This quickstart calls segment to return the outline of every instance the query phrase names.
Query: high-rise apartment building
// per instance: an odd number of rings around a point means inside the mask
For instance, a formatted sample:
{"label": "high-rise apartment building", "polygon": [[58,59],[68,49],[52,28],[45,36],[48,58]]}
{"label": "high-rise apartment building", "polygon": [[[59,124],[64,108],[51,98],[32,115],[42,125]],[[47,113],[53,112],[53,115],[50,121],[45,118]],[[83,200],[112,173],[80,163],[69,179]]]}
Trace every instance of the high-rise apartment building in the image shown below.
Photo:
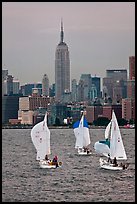
{"label": "high-rise apartment building", "polygon": [[70,65],[69,52],[67,44],[63,41],[64,37],[63,24],[61,20],[61,29],[60,38],[60,42],[57,46],[55,54],[55,95],[56,101],[60,101],[64,93],[69,92],[70,92]]}
{"label": "high-rise apartment building", "polygon": [[42,95],[45,96],[49,96],[49,80],[47,74],[44,74],[42,81]]}

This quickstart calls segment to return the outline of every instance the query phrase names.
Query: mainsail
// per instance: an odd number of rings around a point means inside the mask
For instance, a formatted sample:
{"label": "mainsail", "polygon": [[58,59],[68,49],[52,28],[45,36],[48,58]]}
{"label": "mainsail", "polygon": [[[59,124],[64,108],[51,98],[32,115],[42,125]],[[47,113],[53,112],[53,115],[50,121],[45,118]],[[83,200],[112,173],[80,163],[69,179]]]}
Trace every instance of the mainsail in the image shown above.
{"label": "mainsail", "polygon": [[46,154],[49,155],[50,153],[50,133],[49,129],[47,125],[47,111],[46,113],[43,121],[37,124],[32,128],[31,133],[31,138],[34,145],[36,149],[37,153],[36,160],[42,160],[44,159]]}
{"label": "mainsail", "polygon": [[127,158],[125,150],[122,139],[120,131],[116,117],[114,111],[112,113],[112,122],[111,131],[110,146],[110,157],[113,159],[115,156],[117,159],[118,160],[127,160]]}
{"label": "mainsail", "polygon": [[73,128],[74,128],[74,132],[76,139],[75,148],[82,148],[87,146],[91,143],[90,138],[88,124],[86,118],[85,119],[84,115],[82,115],[81,120],[74,123]]}

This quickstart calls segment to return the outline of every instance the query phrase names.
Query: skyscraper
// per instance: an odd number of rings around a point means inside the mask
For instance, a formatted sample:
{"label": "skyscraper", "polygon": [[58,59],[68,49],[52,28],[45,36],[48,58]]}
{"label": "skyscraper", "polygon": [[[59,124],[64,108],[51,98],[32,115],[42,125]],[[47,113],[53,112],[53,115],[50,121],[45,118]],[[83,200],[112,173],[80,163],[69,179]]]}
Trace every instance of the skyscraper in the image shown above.
{"label": "skyscraper", "polygon": [[130,56],[129,59],[129,80],[131,80],[135,79],[135,56]]}
{"label": "skyscraper", "polygon": [[63,41],[64,36],[63,25],[62,20],[61,22],[61,29],[60,38],[60,42],[57,46],[55,54],[55,97],[56,101],[60,101],[64,93],[69,92],[70,92],[70,65],[69,52],[67,44],[64,42]]}
{"label": "skyscraper", "polygon": [[47,74],[44,74],[43,78],[42,79],[42,95],[45,96],[49,96],[49,80]]}

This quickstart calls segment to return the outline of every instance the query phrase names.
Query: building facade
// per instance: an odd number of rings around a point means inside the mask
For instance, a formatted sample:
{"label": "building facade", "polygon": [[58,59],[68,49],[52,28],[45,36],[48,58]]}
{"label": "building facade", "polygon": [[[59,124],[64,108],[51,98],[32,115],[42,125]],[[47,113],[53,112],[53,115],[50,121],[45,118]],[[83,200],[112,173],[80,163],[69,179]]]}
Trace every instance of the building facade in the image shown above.
{"label": "building facade", "polygon": [[10,122],[9,121],[9,119],[18,119],[18,115],[19,103],[19,96],[15,96],[11,95],[13,96],[2,96],[2,124]]}
{"label": "building facade", "polygon": [[103,87],[105,87],[105,90],[109,93],[107,93],[110,98],[112,98],[113,103],[122,103],[122,98],[126,98],[127,96],[127,70],[125,69],[109,69],[111,70],[106,70],[106,78],[103,78]]}
{"label": "building facade", "polygon": [[45,96],[49,96],[49,79],[47,75],[48,74],[44,74],[42,81],[42,95]]}
{"label": "building facade", "polygon": [[135,56],[130,56],[129,59],[129,80],[131,80],[135,79]]}
{"label": "building facade", "polygon": [[132,98],[125,98],[127,99],[122,99],[122,118],[123,118],[129,121],[130,119],[135,120],[135,97],[134,99]]}

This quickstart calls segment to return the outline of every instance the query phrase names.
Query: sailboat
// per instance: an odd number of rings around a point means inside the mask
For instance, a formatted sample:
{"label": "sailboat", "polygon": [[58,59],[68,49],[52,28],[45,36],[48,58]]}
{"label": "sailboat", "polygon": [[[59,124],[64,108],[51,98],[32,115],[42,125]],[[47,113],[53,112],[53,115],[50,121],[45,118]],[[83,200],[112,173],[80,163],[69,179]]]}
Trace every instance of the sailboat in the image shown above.
{"label": "sailboat", "polygon": [[74,130],[74,134],[76,139],[75,145],[75,149],[79,150],[78,151],[78,155],[89,155],[91,154],[91,150],[89,150],[89,146],[91,142],[90,139],[88,124],[87,119],[86,121],[85,114],[87,112],[83,111],[82,114],[81,119],[75,122],[73,126]]}
{"label": "sailboat", "polygon": [[[111,161],[118,160],[127,160],[127,156],[126,153],[122,139],[122,138],[118,124],[116,116],[114,112],[114,110],[112,110],[112,116],[110,128],[110,154],[109,152],[110,159]],[[100,167],[104,169],[113,170],[122,170],[128,167],[129,164],[125,164],[121,163],[119,164],[111,162],[107,160],[107,161],[101,158],[99,159],[100,165]]]}
{"label": "sailboat", "polygon": [[47,155],[48,157],[51,153],[50,144],[50,131],[47,125],[47,113],[48,115],[47,111],[44,118],[44,120],[38,123],[32,128],[31,133],[31,138],[33,143],[35,147],[37,152],[36,159],[37,160],[39,161],[39,164],[41,168],[54,168],[58,167],[62,165],[62,162],[57,162],[56,164],[54,163],[50,160],[45,160],[45,156]]}

